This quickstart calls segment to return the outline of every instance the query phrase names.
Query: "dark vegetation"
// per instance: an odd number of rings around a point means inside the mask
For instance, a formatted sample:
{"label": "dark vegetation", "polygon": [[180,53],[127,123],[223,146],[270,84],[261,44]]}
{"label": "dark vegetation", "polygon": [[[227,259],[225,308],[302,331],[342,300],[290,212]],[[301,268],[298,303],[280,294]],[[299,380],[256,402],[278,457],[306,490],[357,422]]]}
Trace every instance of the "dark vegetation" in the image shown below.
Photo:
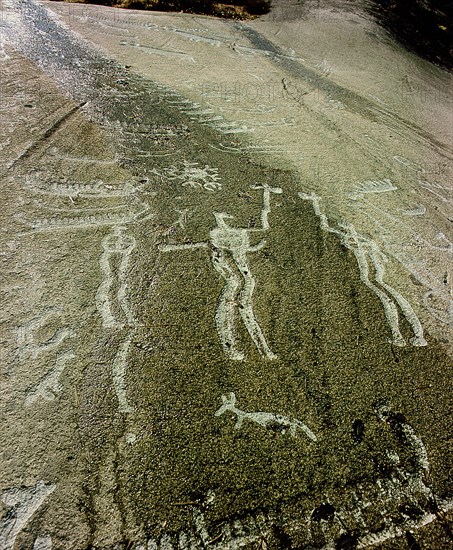
{"label": "dark vegetation", "polygon": [[163,11],[172,11],[221,16],[232,18],[245,19],[266,13],[270,10],[271,0],[228,0],[224,3],[213,0],[85,0],[85,3],[92,3],[132,9],[143,9]]}
{"label": "dark vegetation", "polygon": [[372,10],[382,25],[388,30],[403,44],[425,58],[449,69],[453,69],[453,0],[375,0],[372,4]]}

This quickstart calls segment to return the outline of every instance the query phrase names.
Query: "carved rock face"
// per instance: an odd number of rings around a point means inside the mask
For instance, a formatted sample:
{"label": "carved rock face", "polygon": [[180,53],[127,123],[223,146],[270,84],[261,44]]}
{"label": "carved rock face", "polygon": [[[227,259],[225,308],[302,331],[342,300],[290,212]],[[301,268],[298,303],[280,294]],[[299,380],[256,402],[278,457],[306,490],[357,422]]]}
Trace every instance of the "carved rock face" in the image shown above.
{"label": "carved rock face", "polygon": [[408,76],[405,86],[447,87],[447,76],[416,60],[380,35],[372,20],[343,10],[344,2],[318,3],[317,17],[281,22],[269,19],[238,25],[213,19],[107,9],[90,5],[4,1],[2,19],[2,137],[4,191],[1,200],[2,307],[0,311],[2,429],[0,439],[4,510],[0,526],[1,547],[86,550],[151,549],[319,548],[448,547],[443,517],[451,511],[448,386],[451,295],[449,267],[450,165],[446,163],[449,105],[433,95],[428,102],[400,96],[402,73]]}

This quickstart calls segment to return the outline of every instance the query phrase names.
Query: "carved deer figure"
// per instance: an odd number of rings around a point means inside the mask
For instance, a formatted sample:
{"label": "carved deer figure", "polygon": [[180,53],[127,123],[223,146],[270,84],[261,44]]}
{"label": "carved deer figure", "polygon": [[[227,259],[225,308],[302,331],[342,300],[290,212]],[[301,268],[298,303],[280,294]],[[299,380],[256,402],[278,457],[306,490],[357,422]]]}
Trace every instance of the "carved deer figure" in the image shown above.
{"label": "carved deer figure", "polygon": [[317,438],[311,430],[304,424],[298,420],[277,414],[266,412],[246,412],[236,408],[236,397],[234,393],[230,392],[229,397],[222,395],[222,406],[216,411],[215,416],[219,416],[228,411],[233,412],[237,417],[235,428],[239,429],[242,425],[244,419],[250,420],[265,428],[285,433],[288,429],[292,437],[296,436],[297,427],[301,430],[313,441],[317,441]]}

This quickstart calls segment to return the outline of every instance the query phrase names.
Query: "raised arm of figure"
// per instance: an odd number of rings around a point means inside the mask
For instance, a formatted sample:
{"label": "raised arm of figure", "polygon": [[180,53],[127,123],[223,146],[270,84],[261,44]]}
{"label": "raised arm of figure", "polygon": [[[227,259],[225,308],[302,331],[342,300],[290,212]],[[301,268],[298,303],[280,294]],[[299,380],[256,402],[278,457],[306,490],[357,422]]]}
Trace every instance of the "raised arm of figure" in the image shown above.
{"label": "raised arm of figure", "polygon": [[283,190],[278,187],[272,187],[266,184],[261,185],[252,185],[251,188],[254,189],[263,189],[263,206],[261,212],[261,220],[262,228],[250,229],[250,231],[267,231],[270,227],[268,220],[268,216],[270,212],[270,193],[278,194],[282,194]]}

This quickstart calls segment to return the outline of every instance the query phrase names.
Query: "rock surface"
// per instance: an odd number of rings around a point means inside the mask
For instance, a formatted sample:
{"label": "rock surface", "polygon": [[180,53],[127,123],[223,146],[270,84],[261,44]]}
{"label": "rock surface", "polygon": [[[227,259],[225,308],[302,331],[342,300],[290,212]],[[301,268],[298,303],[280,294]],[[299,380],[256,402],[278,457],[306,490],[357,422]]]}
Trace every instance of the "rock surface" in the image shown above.
{"label": "rock surface", "polygon": [[2,3],[2,234],[2,419],[2,548],[68,549],[273,548],[449,548],[452,487],[449,441],[452,302],[451,293],[451,80],[448,74],[405,51],[384,34],[365,11],[348,12],[338,3],[296,7],[282,1],[269,15],[246,24],[190,15],[132,12],[94,6],[27,1]]}

